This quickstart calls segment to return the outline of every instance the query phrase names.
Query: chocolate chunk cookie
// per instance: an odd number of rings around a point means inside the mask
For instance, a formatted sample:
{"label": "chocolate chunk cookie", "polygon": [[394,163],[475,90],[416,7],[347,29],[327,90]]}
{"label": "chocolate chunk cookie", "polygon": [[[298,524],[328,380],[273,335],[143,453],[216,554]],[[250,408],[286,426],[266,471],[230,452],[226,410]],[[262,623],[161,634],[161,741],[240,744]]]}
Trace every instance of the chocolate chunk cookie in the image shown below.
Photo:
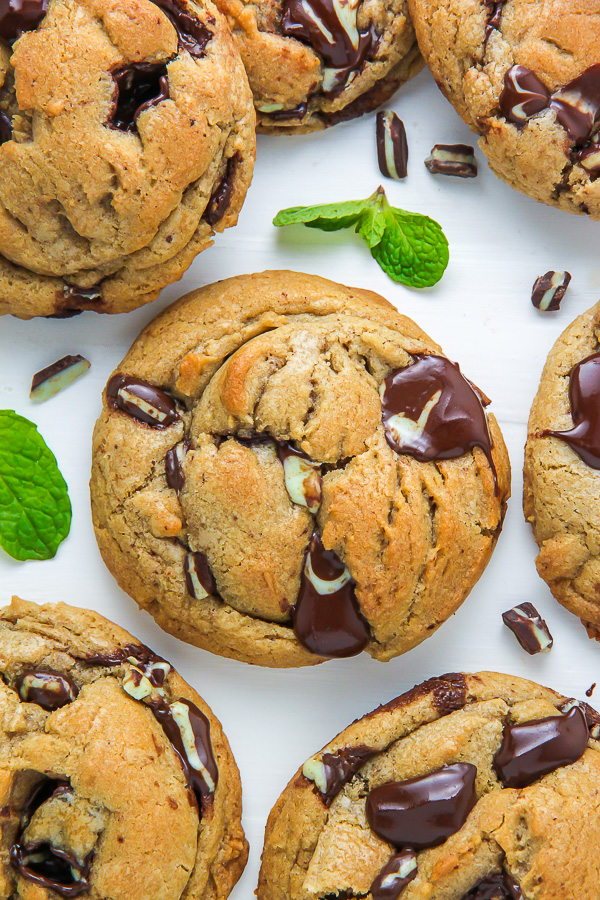
{"label": "chocolate chunk cookie", "polygon": [[456,674],[431,679],[352,724],[296,773],[273,808],[267,825],[257,900],[304,900],[308,898],[371,898],[377,900],[594,900],[600,883],[600,727],[600,716],[586,704],[567,699],[530,681],[492,673]]}
{"label": "chocolate chunk cookie", "polygon": [[158,317],[141,334],[108,383],[94,438],[91,490],[94,525],[102,556],[121,586],[171,634],[221,655],[267,666],[300,666],[366,651],[381,661],[395,657],[421,642],[458,608],[484,569],[500,532],[509,486],[509,462],[495,418],[484,413],[485,398],[416,325],[375,294],[289,271],[232,278],[189,294]]}
{"label": "chocolate chunk cookie", "polygon": [[240,876],[246,862],[247,846],[241,824],[241,789],[238,770],[218,720],[192,688],[168,664],[134,638],[99,615],[62,604],[39,606],[13,598],[11,606],[0,609],[0,896],[14,900],[54,900],[58,897],[135,898],[142,900],[224,900]]}
{"label": "chocolate chunk cookie", "polygon": [[224,18],[208,0],[5,0],[0,5],[0,315],[65,317],[86,309],[110,313],[127,311],[156,298],[163,287],[179,279],[196,255],[210,244],[213,233],[235,224],[252,175],[255,145],[253,102],[241,59]]}
{"label": "chocolate chunk cookie", "polygon": [[540,4],[518,0],[409,0],[420,48],[440,88],[466,122],[481,137],[480,145],[495,173],[507,183],[535,199],[573,213],[584,213],[600,219],[600,136],[600,4],[597,0],[569,2],[553,0]]}
{"label": "chocolate chunk cookie", "polygon": [[405,82],[420,70],[422,63],[408,11],[407,0],[218,0],[219,7],[227,15],[247,70],[254,97],[260,131],[286,133],[308,132],[359,116],[380,106]]}
{"label": "chocolate chunk cookie", "polygon": [[540,549],[536,562],[538,571],[560,603],[580,618],[592,637],[600,640],[600,511],[597,500],[600,479],[600,303],[574,321],[558,339],[548,357],[530,415],[524,467],[524,510]]}

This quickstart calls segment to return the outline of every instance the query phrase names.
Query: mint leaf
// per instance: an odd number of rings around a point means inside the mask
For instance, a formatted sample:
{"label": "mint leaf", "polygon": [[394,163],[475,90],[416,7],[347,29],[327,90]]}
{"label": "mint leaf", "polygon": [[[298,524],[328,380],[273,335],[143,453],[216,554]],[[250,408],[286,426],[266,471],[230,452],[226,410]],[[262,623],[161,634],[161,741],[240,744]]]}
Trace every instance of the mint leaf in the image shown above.
{"label": "mint leaf", "polygon": [[356,226],[356,230],[367,244],[371,250],[382,240],[386,225],[386,218],[382,210],[381,203],[378,203],[365,212],[364,212]]}
{"label": "mint leaf", "polygon": [[430,287],[440,280],[448,264],[449,258],[448,242],[439,224],[427,216],[411,213],[388,206],[383,213],[386,220],[382,238],[378,244],[371,248],[371,253],[381,267],[394,281],[418,288]]}
{"label": "mint leaf", "polygon": [[361,201],[352,201],[308,207],[294,207],[282,210],[274,217],[273,224],[277,226],[284,226],[294,224],[303,224],[307,226],[327,231],[332,231],[350,227],[357,222],[370,205],[371,198]]}
{"label": "mint leaf", "polygon": [[56,460],[33,423],[10,410],[0,410],[0,545],[9,555],[18,560],[52,558],[69,531],[71,520],[71,507],[66,484],[57,466]]}

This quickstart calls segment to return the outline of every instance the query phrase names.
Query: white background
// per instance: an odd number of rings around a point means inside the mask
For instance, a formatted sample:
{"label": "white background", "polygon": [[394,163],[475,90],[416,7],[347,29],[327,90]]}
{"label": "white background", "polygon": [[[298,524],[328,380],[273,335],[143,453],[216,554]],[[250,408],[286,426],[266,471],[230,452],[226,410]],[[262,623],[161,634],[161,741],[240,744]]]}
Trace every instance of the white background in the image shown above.
{"label": "white background", "polygon": [[[600,646],[589,640],[581,624],[556,603],[534,568],[536,548],[521,511],[521,471],[528,413],[547,353],[565,326],[600,298],[599,224],[539,205],[496,180],[478,150],[479,178],[468,180],[429,175],[422,162],[435,142],[474,142],[468,130],[439,92],[426,71],[402,89],[391,105],[405,122],[410,150],[408,178],[403,182],[384,181],[391,204],[430,215],[441,223],[450,242],[450,266],[438,287],[420,293],[395,284],[380,270],[359,238],[348,231],[329,235],[305,228],[275,229],[270,220],[281,207],[364,198],[382,181],[376,162],[374,115],[308,137],[260,137],[254,180],[237,227],[217,237],[214,246],[199,256],[180,284],[168,288],[158,302],[128,315],[101,317],[89,312],[68,321],[0,319],[0,404],[34,420],[56,456],[69,487],[74,512],[71,533],[53,561],[17,563],[0,553],[0,602],[8,602],[12,593],[37,602],[62,601],[98,610],[138,636],[174,664],[207,701],[223,723],[242,773],[245,829],[252,848],[248,867],[231,900],[251,899],[256,886],[264,825],[270,808],[298,766],[352,720],[430,676],[448,671],[489,669],[523,675],[579,698],[600,675]],[[144,324],[183,292],[229,275],[287,267],[378,291],[419,323],[493,400],[492,408],[503,430],[513,465],[512,497],[503,533],[488,569],[459,612],[419,648],[385,665],[363,656],[307,669],[281,671],[255,668],[210,655],[168,636],[119,589],[101,562],[91,527],[88,493],[91,438],[104,384]],[[556,641],[552,653],[529,658],[501,622],[501,612],[523,601],[533,602],[547,619]],[[32,374],[66,354],[81,353],[91,361],[91,370],[68,390],[39,406],[28,398]],[[559,313],[539,314],[530,303],[532,281],[547,270],[567,268],[574,277]]]}

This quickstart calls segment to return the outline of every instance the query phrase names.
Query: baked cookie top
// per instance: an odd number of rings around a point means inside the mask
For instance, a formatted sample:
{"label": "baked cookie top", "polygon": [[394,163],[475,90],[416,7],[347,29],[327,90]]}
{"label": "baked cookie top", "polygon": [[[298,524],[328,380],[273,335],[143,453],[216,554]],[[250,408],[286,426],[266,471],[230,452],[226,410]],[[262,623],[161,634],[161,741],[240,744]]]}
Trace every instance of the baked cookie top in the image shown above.
{"label": "baked cookie top", "polygon": [[210,0],[32,0],[22,4],[9,0],[0,8],[0,312],[24,316],[49,315],[87,308],[105,312],[121,312],[154,298],[162,287],[179,277],[197,253],[209,244],[212,233],[234,224],[252,175],[254,152],[254,114],[245,71],[227,25]]}
{"label": "baked cookie top", "polygon": [[509,460],[495,417],[485,415],[483,397],[422,331],[378,295],[287,271],[233,278],[190,293],[154,320],[141,334],[108,383],[94,437],[91,489],[94,525],[102,556],[121,586],[167,630],[215,653],[268,666],[298,666],[365,651],[385,661],[418,644],[456,610],[484,569],[500,530],[509,489]]}
{"label": "baked cookie top", "polygon": [[534,199],[577,213],[600,217],[600,148],[597,137],[600,124],[600,2],[596,0],[545,0],[541,4],[523,0],[409,0],[420,48],[441,89],[469,125],[482,136],[480,144],[496,174]]}
{"label": "baked cookie top", "polygon": [[241,790],[238,770],[218,720],[192,688],[170,666],[132,636],[99,615],[62,604],[39,606],[13,598],[11,605],[0,610],[0,841],[0,895],[18,900],[53,900],[57,897],[110,898],[117,900],[214,900],[226,898],[245,866],[247,846],[241,824]]}
{"label": "baked cookie top", "polygon": [[597,498],[600,487],[600,304],[596,304],[572,323],[557,340],[548,357],[529,419],[524,472],[524,510],[540,549],[536,562],[539,574],[549,585],[556,599],[581,619],[591,637],[600,638],[600,515]]}
{"label": "baked cookie top", "polygon": [[361,897],[379,900],[558,900],[595,897],[600,881],[600,797],[597,786],[600,773],[600,716],[587,705],[568,699],[527,680],[489,673],[474,675],[457,674],[434,678],[365,716],[341,733],[296,773],[272,810],[266,831],[258,895],[259,900],[305,900],[329,897]]}
{"label": "baked cookie top", "polygon": [[359,115],[374,109],[390,97],[398,87],[419,71],[422,65],[406,0],[260,0],[219,0],[218,5],[227,16],[238,43],[254,95],[260,130],[280,133],[316,130]]}

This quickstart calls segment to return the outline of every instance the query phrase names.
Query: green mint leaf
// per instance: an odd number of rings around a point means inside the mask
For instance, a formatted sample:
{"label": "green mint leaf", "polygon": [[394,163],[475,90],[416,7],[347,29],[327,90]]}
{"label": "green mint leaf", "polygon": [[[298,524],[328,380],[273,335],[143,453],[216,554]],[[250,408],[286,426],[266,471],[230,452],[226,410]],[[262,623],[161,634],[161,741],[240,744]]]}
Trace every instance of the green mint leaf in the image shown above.
{"label": "green mint leaf", "polygon": [[295,224],[303,224],[307,226],[327,231],[339,230],[350,227],[356,223],[371,204],[372,200],[370,199],[359,201],[351,201],[308,207],[294,207],[282,210],[274,217],[273,224],[277,226],[283,226]]}
{"label": "green mint leaf", "polygon": [[448,242],[439,224],[428,217],[387,206],[383,213],[386,221],[383,235],[379,243],[371,248],[371,253],[383,270],[395,281],[416,288],[430,287],[440,280],[448,264],[449,258]]}
{"label": "green mint leaf", "polygon": [[370,249],[373,249],[382,239],[386,226],[386,216],[379,203],[374,205],[364,212],[356,225],[355,229],[367,244]]}
{"label": "green mint leaf", "polygon": [[71,507],[66,484],[59,470],[54,456],[32,422],[10,410],[0,410],[0,545],[9,555],[18,560],[37,559],[48,559],[54,556],[60,544],[69,532],[71,520]]}

